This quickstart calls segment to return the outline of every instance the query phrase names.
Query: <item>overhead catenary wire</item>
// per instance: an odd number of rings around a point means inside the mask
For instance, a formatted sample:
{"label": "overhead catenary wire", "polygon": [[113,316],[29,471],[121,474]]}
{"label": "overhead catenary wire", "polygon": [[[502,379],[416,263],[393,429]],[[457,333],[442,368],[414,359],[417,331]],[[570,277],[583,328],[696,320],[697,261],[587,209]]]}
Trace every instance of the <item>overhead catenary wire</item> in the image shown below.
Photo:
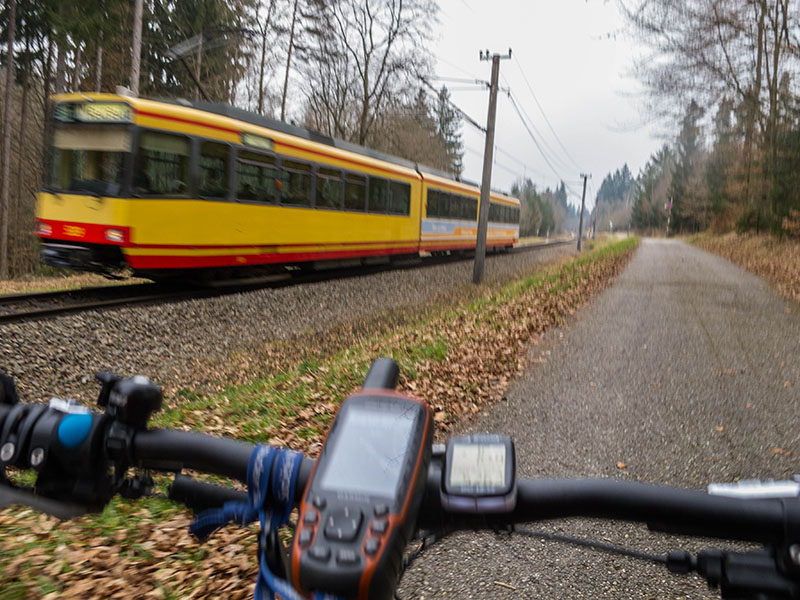
{"label": "overhead catenary wire", "polygon": [[[449,100],[448,99],[448,104],[467,122],[471,125],[486,134],[486,129],[475,120],[472,118],[459,107]],[[423,84],[437,94],[439,93],[439,90],[434,87],[423,75],[417,75]]]}
{"label": "overhead catenary wire", "polygon": [[508,97],[517,114],[542,157],[560,182],[564,182],[565,188],[580,199],[581,195],[565,182],[565,178],[561,176],[545,153],[536,137],[533,133],[527,121],[523,115],[514,98],[510,93]]}
{"label": "overhead catenary wire", "polygon": [[528,88],[536,104],[559,145],[567,157],[580,172],[582,169],[568,151],[553,127],[538,99],[533,89],[517,56],[515,54],[514,60],[517,65]]}
{"label": "overhead catenary wire", "polygon": [[[556,165],[560,169],[564,171],[572,171],[572,167],[558,155],[548,143],[545,137],[536,126],[533,120],[525,109],[524,105],[518,101],[517,105],[524,115],[537,138],[548,153],[550,158]],[[506,91],[506,95],[511,96],[512,92],[510,88]]]}

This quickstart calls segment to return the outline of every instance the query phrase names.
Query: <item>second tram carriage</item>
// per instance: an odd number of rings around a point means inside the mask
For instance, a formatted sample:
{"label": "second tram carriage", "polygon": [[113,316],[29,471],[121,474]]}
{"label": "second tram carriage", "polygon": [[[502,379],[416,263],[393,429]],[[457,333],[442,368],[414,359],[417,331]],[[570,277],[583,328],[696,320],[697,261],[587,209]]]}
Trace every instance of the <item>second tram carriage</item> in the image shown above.
{"label": "second tram carriage", "polygon": [[[54,266],[109,273],[130,269],[134,274],[155,279],[193,274],[216,275],[221,272],[243,274],[344,261],[368,262],[423,252],[468,251],[476,246],[479,188],[413,163],[222,104],[155,101],[108,94],[68,94],[53,97],[51,147],[49,153],[46,185],[37,202],[37,234],[41,239],[44,262]],[[519,200],[492,192],[486,247],[507,248],[517,243],[519,235]]]}

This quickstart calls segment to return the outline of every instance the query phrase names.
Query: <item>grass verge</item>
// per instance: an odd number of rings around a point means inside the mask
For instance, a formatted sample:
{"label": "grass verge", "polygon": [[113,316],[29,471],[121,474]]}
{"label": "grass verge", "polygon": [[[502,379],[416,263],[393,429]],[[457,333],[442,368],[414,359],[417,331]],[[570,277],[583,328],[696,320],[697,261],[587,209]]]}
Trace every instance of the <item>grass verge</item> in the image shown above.
{"label": "grass verge", "polygon": [[[283,368],[270,370],[244,384],[230,385],[214,395],[184,388],[169,399],[170,408],[155,417],[155,425],[195,429],[242,439],[288,445],[315,454],[342,398],[358,387],[373,357],[390,355],[401,365],[401,388],[426,400],[432,408],[440,435],[472,418],[503,395],[511,378],[525,367],[526,348],[542,331],[559,324],[620,273],[640,241],[633,238],[618,242],[598,242],[592,250],[575,259],[561,261],[514,282],[495,287],[487,286],[460,302],[442,303],[383,332],[366,331],[310,348],[302,340],[274,345],[253,361],[267,361],[270,354],[295,357],[293,361],[279,360]],[[13,509],[0,512],[0,537],[4,551],[0,559],[0,599],[80,597],[85,598],[144,597],[156,598],[249,597],[257,569],[255,536],[246,529],[224,528],[202,546],[188,535],[189,516],[160,498],[113,502],[103,514],[63,523],[28,510]]]}
{"label": "grass verge", "polygon": [[714,253],[771,282],[785,298],[800,302],[800,242],[786,239],[782,240],[770,235],[741,235],[734,233],[719,235],[704,233],[691,237],[688,241],[699,248]]}

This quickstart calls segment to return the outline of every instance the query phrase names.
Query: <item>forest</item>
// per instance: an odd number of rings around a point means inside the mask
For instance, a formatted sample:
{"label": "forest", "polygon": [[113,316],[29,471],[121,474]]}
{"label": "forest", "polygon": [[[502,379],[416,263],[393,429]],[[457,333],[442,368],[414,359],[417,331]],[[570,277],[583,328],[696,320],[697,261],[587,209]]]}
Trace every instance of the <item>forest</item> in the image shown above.
{"label": "forest", "polygon": [[668,141],[652,156],[637,177],[632,191],[631,226],[643,230],[666,230],[668,221],[670,232],[724,231],[770,232],[779,236],[800,236],[800,97],[797,90],[797,73],[800,66],[800,3],[794,0],[620,0],[631,31],[647,51],[635,67],[635,73],[646,91],[647,114],[672,128],[673,134],[665,136]]}
{"label": "forest", "polygon": [[[144,97],[163,97],[222,102],[277,118],[459,175],[463,150],[460,133],[461,117],[446,88],[431,85],[432,63],[424,48],[435,32],[438,5],[434,0],[335,0],[84,0],[75,3],[56,0],[5,0],[0,11],[0,95],[3,99],[0,156],[0,279],[28,274],[39,269],[37,243],[33,236],[35,196],[41,185],[46,131],[47,97],[55,93],[78,91],[116,92],[121,85]],[[140,61],[133,61],[137,22],[141,22]]]}

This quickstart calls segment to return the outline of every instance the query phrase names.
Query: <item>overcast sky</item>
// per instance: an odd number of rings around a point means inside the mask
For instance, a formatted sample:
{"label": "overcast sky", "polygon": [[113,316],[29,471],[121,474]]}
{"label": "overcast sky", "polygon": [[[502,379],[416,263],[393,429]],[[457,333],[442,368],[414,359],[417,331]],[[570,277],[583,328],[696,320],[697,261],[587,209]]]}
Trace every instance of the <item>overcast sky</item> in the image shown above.
{"label": "overcast sky", "polygon": [[[581,193],[580,171],[593,174],[586,192],[589,206],[604,176],[627,163],[635,176],[661,143],[647,128],[639,126],[648,116],[640,114],[641,101],[637,99],[639,86],[630,75],[635,47],[620,31],[624,23],[615,2],[594,0],[439,0],[440,12],[439,38],[434,42],[435,70],[439,77],[490,80],[491,63],[478,60],[481,49],[504,54],[512,48],[512,59],[500,62],[500,86],[511,91],[552,166],[548,164],[525,129],[510,100],[502,92],[498,98],[495,162],[492,177],[493,188],[509,190],[513,182],[526,174],[540,187],[555,187],[562,178],[576,195]],[[452,89],[452,101],[483,126],[486,122],[489,92],[464,83],[440,80],[433,85],[445,84]],[[465,179],[481,182],[484,134],[465,123],[463,128]],[[528,83],[558,137],[557,140],[536,103]]]}

